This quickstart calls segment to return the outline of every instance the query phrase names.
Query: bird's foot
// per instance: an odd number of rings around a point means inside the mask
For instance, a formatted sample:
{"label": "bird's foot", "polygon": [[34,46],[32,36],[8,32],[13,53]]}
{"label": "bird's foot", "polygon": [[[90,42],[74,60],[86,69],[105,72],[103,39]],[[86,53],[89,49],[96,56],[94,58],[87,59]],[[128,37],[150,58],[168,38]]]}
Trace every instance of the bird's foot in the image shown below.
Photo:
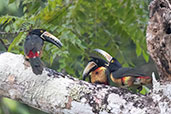
{"label": "bird's foot", "polygon": [[25,69],[31,66],[28,60],[25,60],[23,64],[24,64],[25,68]]}

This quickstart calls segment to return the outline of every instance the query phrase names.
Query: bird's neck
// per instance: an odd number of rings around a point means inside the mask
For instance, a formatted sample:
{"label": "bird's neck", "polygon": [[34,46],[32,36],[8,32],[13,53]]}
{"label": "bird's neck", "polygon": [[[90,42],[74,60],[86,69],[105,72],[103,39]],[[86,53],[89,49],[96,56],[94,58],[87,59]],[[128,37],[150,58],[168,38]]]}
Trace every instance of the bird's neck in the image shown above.
{"label": "bird's neck", "polygon": [[112,67],[114,66],[110,66],[108,67],[109,71],[110,72],[114,72],[123,67],[120,66],[116,66]]}

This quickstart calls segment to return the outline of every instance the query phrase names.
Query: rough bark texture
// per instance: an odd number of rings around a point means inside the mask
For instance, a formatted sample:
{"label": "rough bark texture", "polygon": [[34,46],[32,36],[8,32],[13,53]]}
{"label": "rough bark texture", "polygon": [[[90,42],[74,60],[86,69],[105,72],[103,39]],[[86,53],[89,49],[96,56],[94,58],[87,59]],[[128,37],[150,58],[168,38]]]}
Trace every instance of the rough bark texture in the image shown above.
{"label": "rough bark texture", "polygon": [[171,86],[171,82],[165,85],[161,85],[157,82],[154,83],[154,91],[150,95],[146,96],[141,95],[133,94],[128,91],[124,89],[102,85],[93,85],[89,83],[76,79],[68,75],[64,75],[48,68],[44,69],[43,74],[41,75],[36,75],[32,73],[31,67],[25,66],[25,61],[23,55],[18,55],[6,52],[1,54],[0,55],[0,95],[6,97],[19,101],[46,112],[51,113],[56,113],[61,114],[59,113],[72,114],[87,114],[96,113],[104,114],[108,113],[117,114],[157,114],[161,113],[170,114],[171,112],[171,92],[170,88]]}
{"label": "rough bark texture", "polygon": [[149,6],[150,14],[150,18],[149,23],[147,29],[147,45],[149,53],[157,65],[158,71],[159,71],[160,79],[163,81],[171,80],[171,1],[169,0],[154,0]]}

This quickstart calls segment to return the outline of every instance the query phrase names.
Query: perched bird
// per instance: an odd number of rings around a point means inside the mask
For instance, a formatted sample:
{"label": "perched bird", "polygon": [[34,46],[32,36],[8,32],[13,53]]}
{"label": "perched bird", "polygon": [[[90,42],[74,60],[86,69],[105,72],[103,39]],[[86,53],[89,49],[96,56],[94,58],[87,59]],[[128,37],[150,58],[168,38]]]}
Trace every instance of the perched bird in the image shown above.
{"label": "perched bird", "polygon": [[92,58],[88,63],[83,72],[83,80],[85,80],[87,76],[88,78],[89,76],[89,82],[99,84],[104,84],[108,85],[107,75],[110,75],[107,73],[109,73],[107,69],[106,68],[107,62],[105,60],[98,58],[94,57],[90,57]]}
{"label": "perched bird", "polygon": [[27,36],[24,44],[24,51],[26,59],[28,59],[31,65],[32,69],[32,70],[36,75],[41,74],[42,74],[43,68],[43,64],[40,59],[42,52],[42,48],[44,44],[44,41],[46,41],[51,43],[57,46],[58,47],[62,47],[62,44],[59,39],[54,36],[45,30],[43,29],[35,29],[31,31],[30,31]]}
{"label": "perched bird", "polygon": [[122,66],[118,61],[117,59],[111,56],[111,55],[104,51],[100,49],[97,49],[93,50],[101,54],[105,57],[108,62],[108,65],[106,67],[109,71],[110,72],[108,76],[109,85],[115,85],[123,87],[136,87],[138,89],[142,89],[142,85],[151,85],[152,83],[152,79],[151,77],[146,75],[139,70],[140,69],[134,68],[128,68],[122,67]]}

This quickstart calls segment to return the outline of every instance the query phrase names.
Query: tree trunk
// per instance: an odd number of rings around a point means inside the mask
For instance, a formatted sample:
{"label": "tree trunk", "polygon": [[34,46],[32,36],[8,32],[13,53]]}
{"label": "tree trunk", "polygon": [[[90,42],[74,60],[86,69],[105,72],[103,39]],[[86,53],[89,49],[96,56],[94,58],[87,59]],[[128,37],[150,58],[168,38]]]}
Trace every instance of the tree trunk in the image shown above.
{"label": "tree trunk", "polygon": [[149,23],[147,29],[147,47],[150,55],[157,65],[161,81],[165,81],[170,80],[171,82],[171,5],[169,0],[154,0],[149,6],[150,14],[150,18]]}

